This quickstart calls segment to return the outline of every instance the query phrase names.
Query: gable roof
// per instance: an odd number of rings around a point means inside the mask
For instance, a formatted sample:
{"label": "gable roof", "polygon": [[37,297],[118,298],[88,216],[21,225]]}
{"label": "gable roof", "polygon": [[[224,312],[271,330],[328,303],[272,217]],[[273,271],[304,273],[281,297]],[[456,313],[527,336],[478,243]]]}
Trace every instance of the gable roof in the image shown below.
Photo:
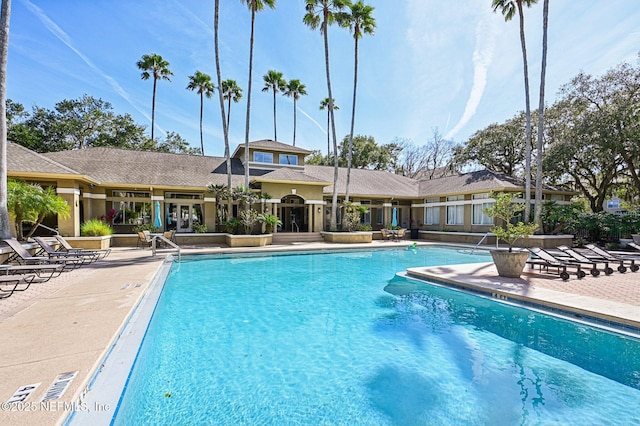
{"label": "gable roof", "polygon": [[69,175],[73,178],[88,178],[83,176],[81,172],[77,171],[46,156],[38,153],[16,143],[7,142],[7,171],[13,175],[42,175],[46,174],[59,175]]}
{"label": "gable roof", "polygon": [[[350,196],[385,196],[399,198],[410,198],[418,196],[418,182],[409,178],[386,171],[365,169],[351,169],[350,190]],[[333,180],[334,168],[330,166],[305,165],[305,173],[317,179],[331,183],[323,189],[323,194],[332,194],[333,190]],[[346,184],[347,168],[339,168],[338,175],[338,193],[343,195],[346,191]]]}
{"label": "gable roof", "polygon": [[[308,150],[272,140],[266,139],[261,140],[249,142],[249,149],[263,149],[271,151],[290,153],[297,153],[305,155],[311,154],[313,152]],[[236,148],[231,157],[237,157],[240,152],[244,152],[245,144],[239,144]]]}

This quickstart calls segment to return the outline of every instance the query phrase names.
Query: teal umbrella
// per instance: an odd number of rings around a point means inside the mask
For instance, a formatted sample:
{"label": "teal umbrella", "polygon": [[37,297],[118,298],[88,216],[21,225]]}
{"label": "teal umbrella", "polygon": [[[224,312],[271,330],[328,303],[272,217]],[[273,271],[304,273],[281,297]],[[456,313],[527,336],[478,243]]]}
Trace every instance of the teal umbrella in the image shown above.
{"label": "teal umbrella", "polygon": [[398,226],[397,215],[397,208],[394,207],[393,209],[392,218],[392,226],[394,227]]}
{"label": "teal umbrella", "polygon": [[155,214],[154,227],[159,228],[163,227],[162,226],[161,214],[160,205],[159,201],[156,201],[155,204]]}

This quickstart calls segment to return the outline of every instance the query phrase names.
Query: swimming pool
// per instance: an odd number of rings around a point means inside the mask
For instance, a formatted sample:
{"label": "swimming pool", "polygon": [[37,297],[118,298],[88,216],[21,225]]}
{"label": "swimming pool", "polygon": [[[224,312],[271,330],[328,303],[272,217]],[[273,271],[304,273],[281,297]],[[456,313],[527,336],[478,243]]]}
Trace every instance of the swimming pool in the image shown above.
{"label": "swimming pool", "polygon": [[394,274],[409,267],[490,261],[487,255],[466,255],[445,248],[422,248],[415,250],[377,250],[314,254],[200,257],[174,265],[157,306],[118,409],[114,424],[536,424],[637,424],[640,396],[640,341],[630,338],[453,290],[398,277]]}

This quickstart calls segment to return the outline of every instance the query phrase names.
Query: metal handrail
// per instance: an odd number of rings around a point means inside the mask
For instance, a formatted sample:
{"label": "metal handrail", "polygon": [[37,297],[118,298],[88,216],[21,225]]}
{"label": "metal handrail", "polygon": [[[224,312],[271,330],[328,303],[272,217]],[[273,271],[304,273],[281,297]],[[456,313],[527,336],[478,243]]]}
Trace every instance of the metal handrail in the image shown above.
{"label": "metal handrail", "polygon": [[[488,233],[485,233],[481,240],[477,243],[471,251],[470,254],[474,254],[475,250],[478,249],[478,248],[488,236],[495,235],[490,232],[486,232]],[[498,241],[496,238],[496,248],[498,248]]]}
{"label": "metal handrail", "polygon": [[152,255],[154,256],[156,255],[157,247],[157,240],[162,240],[164,243],[169,245],[173,247],[173,249],[177,251],[178,255],[178,260],[180,263],[181,259],[181,249],[177,244],[163,236],[164,235],[154,235],[152,238]]}

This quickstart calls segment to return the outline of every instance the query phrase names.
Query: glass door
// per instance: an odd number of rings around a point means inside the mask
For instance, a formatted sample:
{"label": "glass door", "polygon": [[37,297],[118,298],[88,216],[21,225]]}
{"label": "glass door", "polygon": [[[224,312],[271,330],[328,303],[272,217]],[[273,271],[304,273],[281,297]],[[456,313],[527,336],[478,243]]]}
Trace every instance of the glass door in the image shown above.
{"label": "glass door", "polygon": [[191,222],[192,214],[192,205],[178,205],[178,213],[177,232],[192,232],[192,220]]}

